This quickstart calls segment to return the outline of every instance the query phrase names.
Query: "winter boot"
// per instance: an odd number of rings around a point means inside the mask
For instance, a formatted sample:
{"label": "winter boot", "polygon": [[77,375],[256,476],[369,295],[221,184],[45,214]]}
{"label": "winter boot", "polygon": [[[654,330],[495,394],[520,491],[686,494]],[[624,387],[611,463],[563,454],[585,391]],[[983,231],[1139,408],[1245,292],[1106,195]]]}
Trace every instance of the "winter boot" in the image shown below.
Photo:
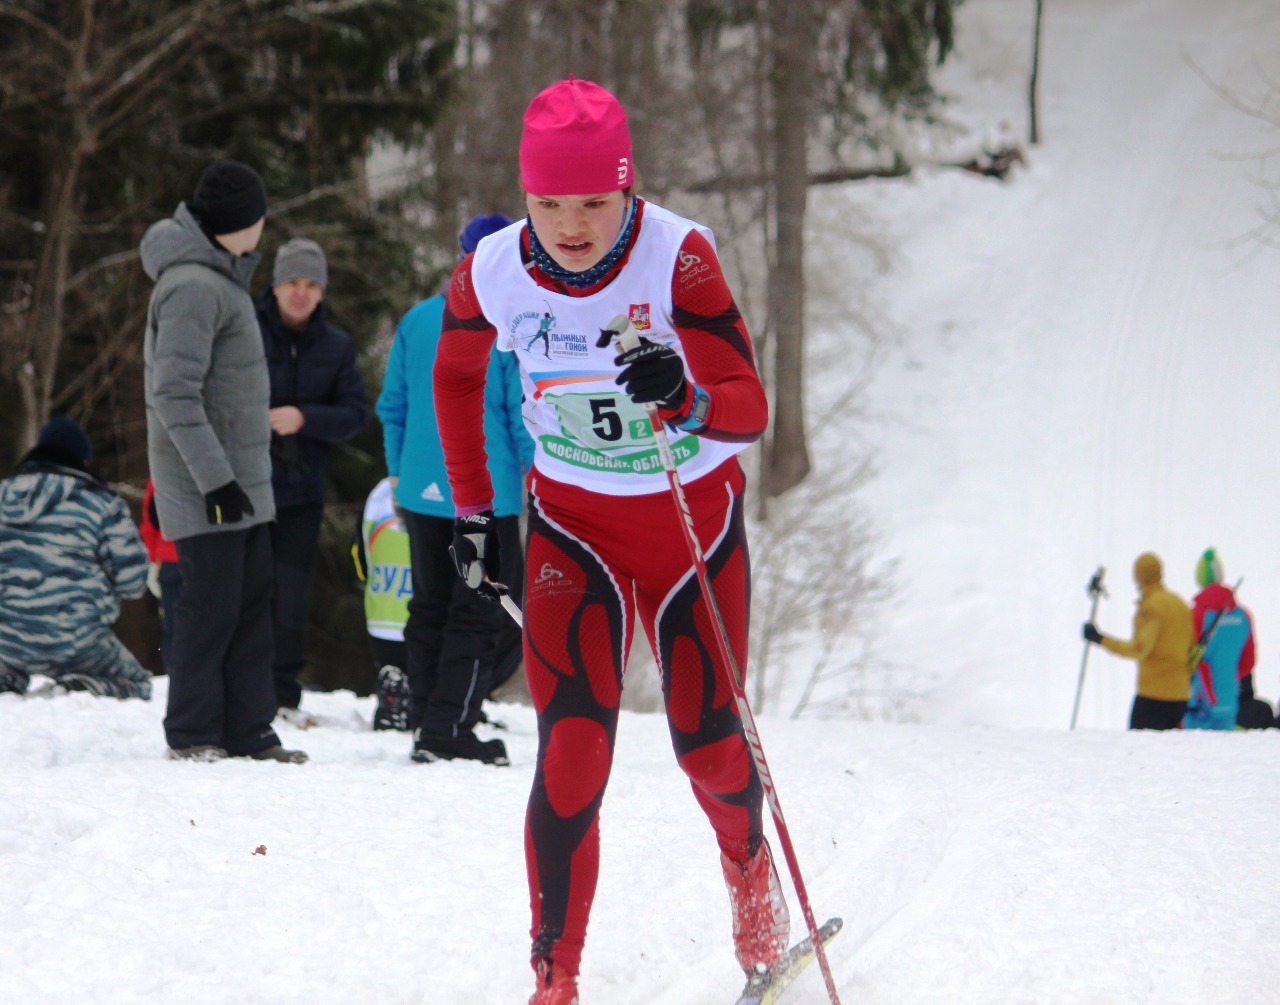
{"label": "winter boot", "polygon": [[499,766],[508,766],[510,763],[504,743],[500,740],[481,741],[470,731],[465,731],[456,736],[426,734],[420,729],[415,738],[414,748],[411,756],[414,761],[427,763],[439,760],[466,759]]}
{"label": "winter boot", "polygon": [[201,762],[211,762],[224,759],[229,756],[226,750],[214,744],[199,744],[182,748],[170,748],[167,753],[167,757],[172,760],[183,760]]}
{"label": "winter boot", "polygon": [[577,982],[576,976],[567,973],[563,968],[557,967],[548,959],[544,958],[539,960],[535,966],[537,981],[536,990],[529,1000],[529,1005],[579,1005]]}
{"label": "winter boot", "polygon": [[15,693],[21,695],[27,693],[30,677],[27,673],[12,669],[4,665],[0,665],[0,693]]}
{"label": "winter boot", "polygon": [[763,840],[756,853],[747,863],[737,863],[722,852],[721,861],[733,913],[733,934],[737,959],[747,974],[770,968],[778,962],[787,950],[790,936],[788,909],[767,841]]}
{"label": "winter boot", "polygon": [[407,676],[401,668],[393,665],[385,665],[378,671],[376,695],[377,702],[373,720],[374,731],[385,730],[407,731],[411,696]]}
{"label": "winter boot", "polygon": [[291,763],[300,764],[308,761],[308,756],[304,751],[287,749],[278,744],[252,753],[248,755],[251,759],[262,761],[274,761],[282,763]]}

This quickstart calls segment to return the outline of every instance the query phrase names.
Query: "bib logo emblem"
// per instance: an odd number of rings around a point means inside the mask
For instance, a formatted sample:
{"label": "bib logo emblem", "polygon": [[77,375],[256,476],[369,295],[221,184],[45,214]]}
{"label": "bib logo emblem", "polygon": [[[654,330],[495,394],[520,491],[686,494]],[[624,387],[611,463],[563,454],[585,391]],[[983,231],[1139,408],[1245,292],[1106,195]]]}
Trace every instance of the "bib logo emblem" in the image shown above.
{"label": "bib logo emblem", "polygon": [[650,318],[650,306],[647,302],[642,304],[631,304],[629,308],[629,317],[632,324],[637,330],[642,331],[650,329],[651,325]]}
{"label": "bib logo emblem", "polygon": [[549,305],[545,304],[546,310],[530,310],[519,313],[512,321],[509,327],[514,349],[547,360],[555,358],[585,359],[588,354],[587,338],[583,335],[557,330],[558,318]]}

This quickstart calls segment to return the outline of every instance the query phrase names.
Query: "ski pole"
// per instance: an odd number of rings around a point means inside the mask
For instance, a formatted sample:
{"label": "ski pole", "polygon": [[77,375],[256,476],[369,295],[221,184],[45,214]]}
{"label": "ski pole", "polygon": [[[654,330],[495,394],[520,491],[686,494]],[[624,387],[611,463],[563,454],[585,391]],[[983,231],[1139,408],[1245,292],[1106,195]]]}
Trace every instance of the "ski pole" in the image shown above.
{"label": "ski pole", "polygon": [[[704,554],[696,535],[694,522],[686,500],[670,443],[654,404],[646,402],[645,407],[674,502],[681,519],[680,524],[703,596],[714,622],[717,650],[730,671],[730,684],[744,729],[745,737],[768,803],[778,836],[832,1005],[841,1004],[817,924],[804,883],[796,854],[766,759],[753,713],[746,694],[743,676],[730,647],[727,629],[714,595]],[[627,315],[618,315],[605,331],[614,333],[617,347],[624,352],[639,345],[639,335]]]}
{"label": "ski pole", "polygon": [[508,594],[504,593],[501,596],[501,603],[503,608],[511,617],[518,627],[523,628],[523,623],[522,612]]}
{"label": "ski pole", "polygon": [[[1100,596],[1107,595],[1102,583],[1106,568],[1099,566],[1088,584],[1087,591],[1092,597],[1092,602],[1089,622],[1094,623],[1096,616]],[[1085,641],[1070,726],[1071,731],[1076,728],[1090,646],[1090,642]]]}

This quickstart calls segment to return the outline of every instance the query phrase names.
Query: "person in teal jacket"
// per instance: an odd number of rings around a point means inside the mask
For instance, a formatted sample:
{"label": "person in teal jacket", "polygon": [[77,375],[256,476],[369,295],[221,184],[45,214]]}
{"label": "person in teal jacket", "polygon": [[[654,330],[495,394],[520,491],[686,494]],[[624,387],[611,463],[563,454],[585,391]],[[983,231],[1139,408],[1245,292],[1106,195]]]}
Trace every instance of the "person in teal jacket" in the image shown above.
{"label": "person in teal jacket", "polygon": [[[481,702],[520,658],[520,633],[503,609],[480,598],[459,579],[449,551],[455,515],[434,409],[432,378],[445,301],[443,294],[426,299],[407,312],[398,325],[376,411],[382,422],[387,469],[394,486],[395,501],[409,534],[413,591],[404,636],[411,701],[409,721],[415,731],[413,757],[417,761],[460,758],[507,764],[505,745],[499,740],[480,741],[472,731],[481,718]],[[502,546],[504,582],[523,582],[523,563],[519,521],[524,505],[524,480],[532,465],[534,446],[521,417],[522,394],[518,370],[511,353],[492,353],[486,386],[484,429]],[[513,222],[497,214],[473,218],[459,238],[464,253],[472,252],[482,238]]]}

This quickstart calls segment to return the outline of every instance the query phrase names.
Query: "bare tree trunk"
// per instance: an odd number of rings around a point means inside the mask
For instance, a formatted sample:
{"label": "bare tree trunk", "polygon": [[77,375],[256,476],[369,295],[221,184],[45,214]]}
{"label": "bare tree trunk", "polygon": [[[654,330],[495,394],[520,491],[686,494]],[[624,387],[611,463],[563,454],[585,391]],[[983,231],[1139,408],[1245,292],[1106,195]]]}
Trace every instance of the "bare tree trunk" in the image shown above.
{"label": "bare tree trunk", "polygon": [[1043,0],[1036,0],[1033,36],[1033,48],[1029,87],[1029,142],[1036,145],[1040,139],[1038,120],[1038,101],[1039,65],[1042,31]]}
{"label": "bare tree trunk", "polygon": [[811,470],[805,430],[804,370],[805,329],[804,230],[808,181],[807,145],[812,89],[812,35],[807,5],[785,0],[769,0],[768,8],[773,50],[770,85],[773,100],[772,143],[772,171],[774,243],[768,286],[769,312],[774,338],[774,395],[772,435],[768,444],[763,494],[775,498],[801,482]]}

